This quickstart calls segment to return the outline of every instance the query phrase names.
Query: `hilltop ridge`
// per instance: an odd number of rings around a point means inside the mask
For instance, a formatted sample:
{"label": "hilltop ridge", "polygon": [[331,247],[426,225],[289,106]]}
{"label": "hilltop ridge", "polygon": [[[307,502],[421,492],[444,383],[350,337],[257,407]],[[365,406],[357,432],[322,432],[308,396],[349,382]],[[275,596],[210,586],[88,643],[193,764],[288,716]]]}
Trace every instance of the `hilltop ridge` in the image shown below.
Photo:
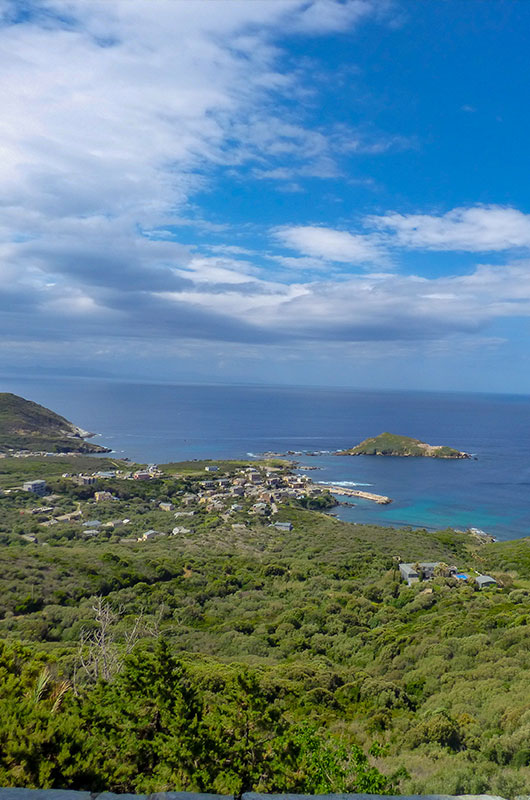
{"label": "hilltop ridge", "polygon": [[375,437],[368,438],[352,448],[337,451],[335,455],[365,455],[411,457],[424,457],[454,459],[467,459],[471,458],[470,454],[466,453],[445,445],[431,445],[415,438],[384,432]]}
{"label": "hilltop ridge", "polygon": [[83,453],[100,453],[111,452],[108,448],[84,441],[86,437],[93,435],[83,430],[58,414],[36,403],[9,392],[0,393],[0,453],[28,450],[32,452]]}

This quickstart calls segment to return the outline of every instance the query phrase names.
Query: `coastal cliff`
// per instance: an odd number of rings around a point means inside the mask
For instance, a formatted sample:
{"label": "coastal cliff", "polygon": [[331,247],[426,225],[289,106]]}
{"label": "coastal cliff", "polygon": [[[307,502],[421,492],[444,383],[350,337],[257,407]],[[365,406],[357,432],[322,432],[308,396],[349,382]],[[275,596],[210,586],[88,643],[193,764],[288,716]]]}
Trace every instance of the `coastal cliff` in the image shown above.
{"label": "coastal cliff", "polygon": [[84,441],[93,434],[83,430],[56,413],[36,403],[11,393],[0,393],[0,453],[7,453],[19,451],[65,453],[100,453],[111,452],[108,448]]}
{"label": "coastal cliff", "polygon": [[368,438],[352,448],[338,451],[334,455],[364,455],[410,457],[424,457],[450,459],[467,459],[471,458],[470,454],[458,450],[451,447],[440,445],[431,445],[414,438],[385,432],[375,437]]}

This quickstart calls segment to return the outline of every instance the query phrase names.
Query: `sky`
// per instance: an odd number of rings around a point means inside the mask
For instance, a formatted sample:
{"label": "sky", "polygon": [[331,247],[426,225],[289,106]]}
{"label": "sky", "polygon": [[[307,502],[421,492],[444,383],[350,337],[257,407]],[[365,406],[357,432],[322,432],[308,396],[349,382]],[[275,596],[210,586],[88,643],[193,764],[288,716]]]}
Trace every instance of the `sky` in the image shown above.
{"label": "sky", "polygon": [[5,375],[79,375],[133,380],[320,385],[404,389],[530,393],[530,105],[528,88],[530,4],[524,0],[51,0],[0,0],[0,372]]}

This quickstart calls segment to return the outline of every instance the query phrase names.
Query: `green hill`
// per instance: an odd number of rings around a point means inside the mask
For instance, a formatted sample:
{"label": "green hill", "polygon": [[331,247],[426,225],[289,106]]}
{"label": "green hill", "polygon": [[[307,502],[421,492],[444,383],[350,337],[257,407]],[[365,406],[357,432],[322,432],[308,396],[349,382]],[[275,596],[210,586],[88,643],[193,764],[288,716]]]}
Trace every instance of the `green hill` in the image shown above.
{"label": "green hill", "polygon": [[369,438],[352,448],[339,451],[335,455],[365,455],[411,457],[423,457],[457,459],[470,458],[469,454],[447,446],[437,445],[430,445],[417,439],[385,432],[375,437]]}
{"label": "green hill", "polygon": [[84,441],[84,437],[91,435],[56,413],[38,404],[11,393],[0,393],[0,453],[7,453],[12,451],[27,450],[34,452],[62,452],[95,453],[110,452],[109,449]]}

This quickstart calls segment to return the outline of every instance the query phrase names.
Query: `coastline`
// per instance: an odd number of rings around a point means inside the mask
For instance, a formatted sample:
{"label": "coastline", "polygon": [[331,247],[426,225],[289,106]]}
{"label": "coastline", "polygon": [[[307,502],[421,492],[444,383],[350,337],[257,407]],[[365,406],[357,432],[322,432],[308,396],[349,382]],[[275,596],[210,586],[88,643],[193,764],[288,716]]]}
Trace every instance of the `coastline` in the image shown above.
{"label": "coastline", "polygon": [[[303,451],[289,448],[283,451],[274,450],[257,453],[245,450],[244,455],[251,461],[263,458],[282,458],[288,462],[289,469],[301,474],[310,471],[327,472],[330,460],[335,466],[341,464],[341,473],[324,483],[324,475],[314,480],[307,476],[313,486],[339,496],[357,498],[365,503],[337,503],[332,512],[338,519],[355,524],[371,524],[387,528],[408,528],[433,532],[448,528],[458,531],[468,531],[473,528],[486,529],[483,534],[493,541],[504,540],[515,540],[521,537],[505,529],[494,534],[487,531],[491,524],[479,513],[464,511],[460,514],[449,500],[440,510],[439,522],[432,519],[431,500],[422,496],[410,497],[410,484],[405,477],[399,481],[399,488],[390,495],[370,490],[380,481],[350,481],[350,471],[342,466],[349,461],[333,458],[336,451],[329,449]],[[439,459],[409,458],[367,459],[352,459],[353,463],[363,462],[369,465],[379,462],[391,465],[397,463],[431,462],[466,466],[470,464],[470,459]],[[206,459],[214,463],[218,460],[242,460],[242,451],[231,451],[216,459],[214,455],[204,455],[199,458],[186,459],[184,453],[172,459],[199,461]],[[314,459],[318,463],[308,466],[292,457],[301,456]],[[426,511],[418,518],[417,505],[426,504]],[[113,448],[112,454],[125,459],[125,450],[119,451]],[[131,459],[144,462],[150,460],[144,457]],[[367,492],[359,487],[371,487]],[[342,485],[352,483],[356,488]],[[354,476],[359,477],[357,467]]]}
{"label": "coastline", "polygon": [[[431,529],[479,527],[500,540],[528,536],[528,506],[525,487],[530,479],[527,450],[521,433],[530,423],[530,398],[506,396],[485,397],[473,394],[317,390],[233,387],[133,385],[129,383],[68,381],[10,381],[4,390],[17,391],[63,413],[72,420],[84,420],[83,428],[101,433],[93,441],[111,447],[110,458],[126,456],[136,462],[162,463],[175,459],[249,458],[251,453],[292,451],[300,466],[317,466],[318,470],[305,473],[315,479],[392,497],[393,503],[386,506],[352,498],[355,508],[336,508],[340,518],[352,522]],[[415,433],[428,442],[451,442],[479,456],[479,461],[417,458],[338,459],[330,454],[339,448],[362,439],[363,433],[390,428]]]}
{"label": "coastline", "polygon": [[[400,459],[403,469],[396,470],[395,459],[355,459],[355,474],[351,475],[351,470],[343,459],[336,459],[329,450],[313,456],[315,462],[308,468],[312,471],[319,470],[318,479],[313,480],[307,475],[308,483],[316,489],[320,489],[338,496],[355,498],[365,502],[351,504],[338,502],[334,509],[335,516],[343,521],[360,524],[372,524],[384,527],[423,529],[433,531],[448,528],[456,530],[483,529],[494,539],[515,539],[519,537],[504,530],[489,532],[491,526],[478,513],[471,516],[461,515],[449,504],[437,511],[437,516],[433,520],[433,508],[427,498],[419,496],[415,492],[411,497],[410,482],[405,474],[415,462],[425,462],[424,459]],[[76,458],[85,455],[94,456],[98,453],[35,453],[21,452],[12,455],[16,458],[58,458],[65,456]],[[392,475],[396,484],[395,475],[402,476],[391,493],[380,475],[374,476],[374,466],[383,462],[387,478]],[[308,470],[307,465],[290,457],[287,462],[289,469],[301,475]],[[105,458],[128,458],[124,452],[117,452],[117,448],[98,454]],[[228,454],[227,460],[239,460],[237,451]],[[255,454],[249,455],[247,450],[246,456],[250,464],[259,457]],[[134,461],[148,462],[153,460],[145,457]],[[358,480],[361,477],[371,476],[372,480]],[[308,452],[296,451],[305,457]],[[209,457],[212,464],[216,461],[215,457]],[[359,464],[364,464],[360,475]],[[448,512],[444,519],[445,507]],[[354,476],[357,480],[349,480]]]}

